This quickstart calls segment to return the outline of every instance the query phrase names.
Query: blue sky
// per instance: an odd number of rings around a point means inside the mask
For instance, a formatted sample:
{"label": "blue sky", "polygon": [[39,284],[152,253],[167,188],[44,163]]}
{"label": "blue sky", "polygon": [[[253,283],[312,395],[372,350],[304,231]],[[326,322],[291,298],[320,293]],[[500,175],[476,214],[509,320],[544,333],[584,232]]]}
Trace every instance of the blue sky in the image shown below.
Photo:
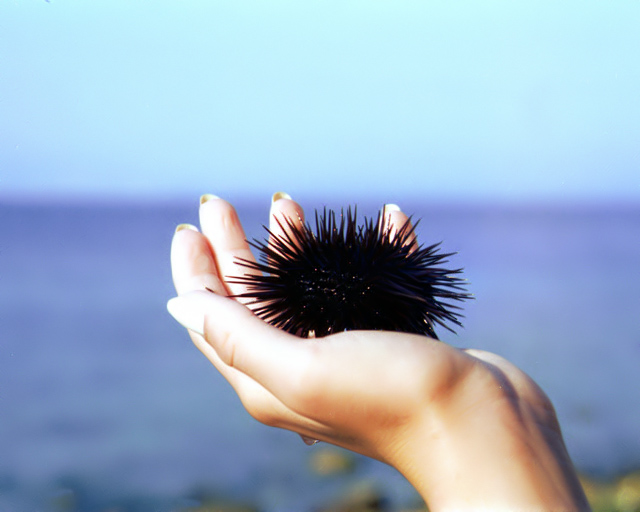
{"label": "blue sky", "polygon": [[282,188],[295,196],[368,197],[397,202],[408,196],[436,200],[640,200],[640,1],[602,2],[299,1],[157,1],[5,0],[0,3],[0,198],[83,197],[168,198],[211,192],[225,196],[269,194]]}

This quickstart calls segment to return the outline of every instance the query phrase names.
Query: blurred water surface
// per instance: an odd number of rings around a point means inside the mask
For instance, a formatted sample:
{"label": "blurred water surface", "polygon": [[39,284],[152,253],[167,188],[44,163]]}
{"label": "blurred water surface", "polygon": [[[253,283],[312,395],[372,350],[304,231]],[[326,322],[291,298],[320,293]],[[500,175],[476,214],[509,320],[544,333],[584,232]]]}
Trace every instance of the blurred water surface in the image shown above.
{"label": "blurred water surface", "polygon": [[[197,207],[191,204],[123,205],[0,204],[0,510],[24,510],[45,507],[70,492],[86,511],[118,506],[126,510],[173,510],[193,504],[201,490],[256,501],[266,511],[307,510],[341,491],[344,480],[315,477],[306,465],[310,450],[293,434],[260,425],[250,418],[229,386],[191,344],[183,330],[166,314],[165,301],[173,295],[169,264],[169,246],[175,224],[197,221]],[[444,340],[455,345],[496,351],[524,369],[547,391],[556,406],[570,452],[580,470],[603,477],[640,466],[640,206],[431,206],[403,204],[404,210],[422,218],[418,230],[423,244],[443,240],[443,251],[459,251],[452,266],[463,266],[476,300],[466,306],[465,328],[457,336],[441,333]],[[371,478],[396,503],[414,499],[413,490],[393,469],[360,457],[356,472],[347,478]],[[262,236],[269,205],[235,204],[251,238]],[[379,205],[362,204],[358,211],[371,216]],[[309,210],[324,204],[310,201],[303,203]]]}

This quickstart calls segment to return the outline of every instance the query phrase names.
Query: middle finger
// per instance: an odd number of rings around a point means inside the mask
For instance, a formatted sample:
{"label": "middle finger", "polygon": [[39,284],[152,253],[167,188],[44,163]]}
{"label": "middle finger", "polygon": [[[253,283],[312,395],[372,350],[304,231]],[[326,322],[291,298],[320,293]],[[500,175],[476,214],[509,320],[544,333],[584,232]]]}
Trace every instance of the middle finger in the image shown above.
{"label": "middle finger", "polygon": [[241,265],[239,260],[255,261],[236,211],[231,204],[217,197],[205,195],[201,200],[200,219],[202,231],[209,241],[220,277],[230,295],[240,295],[246,291],[246,285],[230,282],[235,277],[250,274],[257,274],[257,270],[249,269]]}

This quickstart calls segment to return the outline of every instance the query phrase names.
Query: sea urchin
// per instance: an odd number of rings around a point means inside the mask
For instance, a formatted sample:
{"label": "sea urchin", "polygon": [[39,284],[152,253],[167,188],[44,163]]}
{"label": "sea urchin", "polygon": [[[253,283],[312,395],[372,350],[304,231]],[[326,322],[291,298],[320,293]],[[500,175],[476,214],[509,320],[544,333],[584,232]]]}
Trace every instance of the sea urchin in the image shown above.
{"label": "sea urchin", "polygon": [[458,307],[445,301],[460,301],[471,297],[464,289],[465,280],[457,276],[463,269],[449,270],[438,266],[454,253],[438,254],[439,243],[423,248],[414,241],[414,229],[408,220],[396,233],[385,227],[380,214],[376,220],[366,218],[361,226],[356,225],[356,213],[349,208],[346,215],[342,211],[338,222],[335,211],[322,212],[315,215],[316,227],[315,233],[307,222],[299,226],[287,218],[279,222],[283,234],[275,235],[268,229],[270,240],[248,242],[260,252],[260,261],[239,260],[239,264],[257,272],[234,278],[233,282],[246,285],[246,291],[236,296],[247,299],[256,315],[281,329],[303,337],[314,336],[319,337],[346,330],[384,330],[423,334],[438,339],[433,326],[438,324],[452,331],[447,322],[460,326]]}

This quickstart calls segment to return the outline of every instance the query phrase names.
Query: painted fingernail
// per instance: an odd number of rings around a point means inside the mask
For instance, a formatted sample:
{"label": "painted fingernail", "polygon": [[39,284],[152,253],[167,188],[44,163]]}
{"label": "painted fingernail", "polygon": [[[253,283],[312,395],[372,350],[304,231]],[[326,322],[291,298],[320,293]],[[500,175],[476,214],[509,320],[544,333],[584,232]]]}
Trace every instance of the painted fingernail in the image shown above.
{"label": "painted fingernail", "polygon": [[292,199],[290,195],[284,192],[280,191],[281,192],[276,192],[272,197],[272,203],[274,203],[277,201],[281,199],[286,199],[290,200]]}
{"label": "painted fingernail", "polygon": [[195,226],[191,224],[185,223],[181,224],[179,224],[176,228],[175,232],[177,233],[179,231],[187,229],[187,230],[191,230],[197,232],[198,232],[198,228]]}
{"label": "painted fingernail", "polygon": [[211,200],[218,199],[220,199],[221,198],[217,196],[212,194],[205,194],[200,197],[200,204],[203,204]]}
{"label": "painted fingernail", "polygon": [[196,333],[204,336],[204,328],[205,316],[203,311],[194,302],[185,297],[180,296],[170,299],[167,303],[167,310],[174,318],[179,323],[186,328]]}

